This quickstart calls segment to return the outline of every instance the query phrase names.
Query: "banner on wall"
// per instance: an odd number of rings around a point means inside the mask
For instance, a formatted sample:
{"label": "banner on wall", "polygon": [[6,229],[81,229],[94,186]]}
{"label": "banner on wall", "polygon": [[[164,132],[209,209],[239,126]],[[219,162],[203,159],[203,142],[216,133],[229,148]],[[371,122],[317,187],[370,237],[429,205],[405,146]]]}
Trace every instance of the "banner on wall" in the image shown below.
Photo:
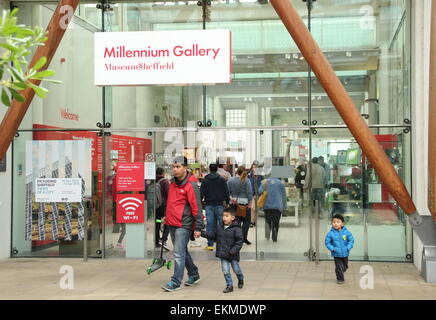
{"label": "banner on wall", "polygon": [[25,218],[25,239],[37,241],[52,240],[84,240],[84,212],[85,208],[84,197],[91,197],[92,190],[91,185],[92,181],[91,174],[91,140],[39,140],[26,142],[26,189]]}
{"label": "banner on wall", "polygon": [[178,30],[175,31],[123,32],[95,32],[95,84],[99,86],[136,85],[170,85],[231,83],[231,30]]}

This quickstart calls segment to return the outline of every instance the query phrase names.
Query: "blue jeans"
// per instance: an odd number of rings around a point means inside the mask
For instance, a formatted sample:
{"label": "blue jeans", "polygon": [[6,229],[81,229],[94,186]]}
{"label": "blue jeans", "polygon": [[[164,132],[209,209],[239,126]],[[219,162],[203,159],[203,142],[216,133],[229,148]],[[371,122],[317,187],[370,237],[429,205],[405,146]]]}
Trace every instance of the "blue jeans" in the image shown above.
{"label": "blue jeans", "polygon": [[[222,225],[223,223],[222,219],[223,217],[223,213],[224,207],[221,205],[206,205],[205,210],[206,208],[207,229],[208,232],[212,232],[216,230],[216,226],[218,225]],[[212,240],[208,240],[208,246],[213,246],[214,242]]]}
{"label": "blue jeans", "polygon": [[242,271],[239,265],[239,262],[236,260],[229,261],[224,259],[221,259],[222,272],[223,272],[226,282],[227,286],[233,286],[232,277],[230,271],[230,267],[231,265],[233,270],[237,276],[238,280],[243,280],[244,278]]}
{"label": "blue jeans", "polygon": [[174,273],[171,279],[172,283],[176,286],[180,286],[183,279],[185,266],[188,272],[188,276],[199,276],[198,269],[194,263],[192,258],[188,250],[188,243],[191,237],[192,231],[187,229],[172,226],[168,226],[171,238],[174,248]]}

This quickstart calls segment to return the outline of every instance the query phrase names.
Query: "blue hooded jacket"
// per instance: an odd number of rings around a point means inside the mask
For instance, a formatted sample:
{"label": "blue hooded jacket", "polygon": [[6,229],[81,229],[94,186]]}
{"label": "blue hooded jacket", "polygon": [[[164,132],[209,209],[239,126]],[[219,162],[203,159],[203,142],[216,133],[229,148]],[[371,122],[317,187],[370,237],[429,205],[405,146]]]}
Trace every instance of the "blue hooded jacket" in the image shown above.
{"label": "blue hooded jacket", "polygon": [[267,189],[268,195],[264,205],[263,209],[274,209],[278,210],[282,212],[287,209],[287,202],[285,186],[281,180],[277,178],[268,178],[260,185],[259,190],[259,195],[263,194],[265,184],[267,181]]}
{"label": "blue hooded jacket", "polygon": [[327,234],[325,240],[325,246],[330,250],[333,257],[339,257],[341,258],[348,257],[350,251],[354,245],[354,239],[350,231],[344,226],[341,230],[336,230],[332,227],[330,231]]}

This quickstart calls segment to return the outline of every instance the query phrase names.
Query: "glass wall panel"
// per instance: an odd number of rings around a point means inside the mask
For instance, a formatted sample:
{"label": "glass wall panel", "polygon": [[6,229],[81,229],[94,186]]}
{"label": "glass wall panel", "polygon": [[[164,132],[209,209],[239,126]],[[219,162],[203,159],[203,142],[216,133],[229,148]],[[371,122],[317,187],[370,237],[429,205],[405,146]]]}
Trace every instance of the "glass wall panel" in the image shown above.
{"label": "glass wall panel", "polygon": [[[27,113],[19,128],[25,129],[40,128],[96,128],[96,123],[102,120],[102,88],[94,86],[94,72],[93,61],[94,33],[100,29],[76,16],[69,26],[48,68],[55,71],[54,79],[62,81],[62,84],[43,83],[42,85],[49,90],[46,98],[42,99],[35,95]],[[53,14],[54,5],[44,5],[24,4],[18,3],[19,10],[18,15],[19,23],[46,28]]]}
{"label": "glass wall panel", "polygon": [[[155,211],[154,206],[155,170],[148,171],[144,168],[147,157],[152,156],[154,161],[153,144],[153,134],[146,132],[112,132],[110,136],[106,137],[106,166],[107,171],[106,184],[105,244],[105,257],[112,258],[144,258],[148,255],[152,257],[154,250]],[[146,172],[152,173],[145,176]]]}
{"label": "glass wall panel", "polygon": [[[342,1],[314,2],[312,14],[312,33],[346,89],[360,113],[367,119],[369,124],[403,124],[405,119],[410,119],[410,18],[409,1],[383,1],[383,5],[378,1],[354,1],[346,3]],[[342,120],[327,98],[323,103],[324,109],[330,109],[331,116],[325,118],[319,116],[317,108],[312,109],[313,118],[320,118],[319,124],[324,123],[331,125],[339,124]],[[314,88],[315,92],[322,94],[323,88]]]}
{"label": "glass wall panel", "polygon": [[36,131],[32,132],[20,132],[13,142],[13,178],[12,257],[27,256],[37,257],[48,256],[66,256],[81,257],[84,253],[84,240],[87,236],[88,256],[100,256],[102,242],[100,237],[102,216],[101,208],[102,204],[101,163],[102,159],[101,142],[98,138],[96,132],[84,131]]}
{"label": "glass wall panel", "polygon": [[[324,156],[326,178],[326,187],[322,191],[325,200],[322,211],[320,229],[320,259],[330,259],[330,255],[323,242],[325,235],[331,227],[330,218],[337,213],[342,214],[345,219],[345,225],[352,233],[355,239],[354,247],[350,254],[350,259],[359,260],[369,260],[405,261],[410,260],[411,244],[411,230],[404,213],[398,206],[393,198],[388,194],[386,186],[381,182],[371,165],[354,139],[346,129],[319,129],[316,135],[312,136],[311,152],[313,157]],[[405,184],[410,191],[410,175],[405,173],[410,171],[410,135],[407,128],[383,128],[372,130],[376,138]]]}
{"label": "glass wall panel", "polygon": [[[207,87],[207,94],[211,99],[218,126],[241,126],[242,122],[236,124],[223,118],[234,110],[245,110],[246,116],[245,122],[247,126],[292,126],[301,125],[302,120],[307,120],[307,94],[308,90],[307,81],[307,64],[272,7],[265,2],[249,1],[240,2],[234,1],[216,1],[210,8],[209,18],[206,25],[206,29],[230,29],[232,33],[232,84]],[[301,4],[296,3],[299,10],[304,9]]]}
{"label": "glass wall panel", "polygon": [[[131,87],[112,87],[105,100],[108,113],[112,115],[108,120],[114,128],[142,128],[165,127],[179,127],[186,126],[189,120],[195,121],[202,120],[203,114],[203,86],[133,86]],[[113,5],[113,11],[105,11],[105,31],[109,32],[122,31],[160,31],[171,30],[202,29],[202,11],[195,0],[181,3],[176,2],[121,3]]]}
{"label": "glass wall panel", "polygon": [[[260,162],[255,172],[261,178],[253,181],[261,180],[257,184],[257,198],[261,195],[266,186],[268,193],[267,206],[261,208],[256,206],[257,220],[256,224],[257,234],[257,258],[268,260],[290,260],[307,261],[311,246],[310,233],[310,209],[307,196],[304,191],[302,182],[306,181],[305,168],[309,154],[309,143],[308,134],[298,130],[270,131],[266,129],[260,137],[261,145],[265,146],[271,156]],[[282,207],[281,211],[276,208]]]}
{"label": "glass wall panel", "polygon": [[[382,183],[372,167],[370,162],[365,158],[365,186],[368,236],[368,259],[374,261],[374,260],[395,261],[411,261],[412,257],[412,232],[410,224],[407,221],[407,216],[388,192],[386,186]],[[378,141],[388,157],[390,161],[410,192],[411,188],[410,138],[411,134],[408,128],[385,128],[377,130],[373,130]]]}

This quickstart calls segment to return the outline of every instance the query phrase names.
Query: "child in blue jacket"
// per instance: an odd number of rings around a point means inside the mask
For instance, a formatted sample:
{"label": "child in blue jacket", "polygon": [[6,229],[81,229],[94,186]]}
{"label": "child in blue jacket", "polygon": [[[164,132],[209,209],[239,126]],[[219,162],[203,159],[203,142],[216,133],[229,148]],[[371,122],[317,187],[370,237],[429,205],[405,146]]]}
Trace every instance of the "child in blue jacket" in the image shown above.
{"label": "child in blue jacket", "polygon": [[326,247],[330,250],[333,257],[335,261],[335,269],[337,281],[338,284],[343,284],[345,280],[344,279],[344,273],[348,268],[348,258],[350,250],[352,249],[354,244],[354,240],[353,236],[349,230],[344,226],[344,220],[343,215],[337,214],[332,217],[332,228],[327,234],[325,239],[325,243]]}

